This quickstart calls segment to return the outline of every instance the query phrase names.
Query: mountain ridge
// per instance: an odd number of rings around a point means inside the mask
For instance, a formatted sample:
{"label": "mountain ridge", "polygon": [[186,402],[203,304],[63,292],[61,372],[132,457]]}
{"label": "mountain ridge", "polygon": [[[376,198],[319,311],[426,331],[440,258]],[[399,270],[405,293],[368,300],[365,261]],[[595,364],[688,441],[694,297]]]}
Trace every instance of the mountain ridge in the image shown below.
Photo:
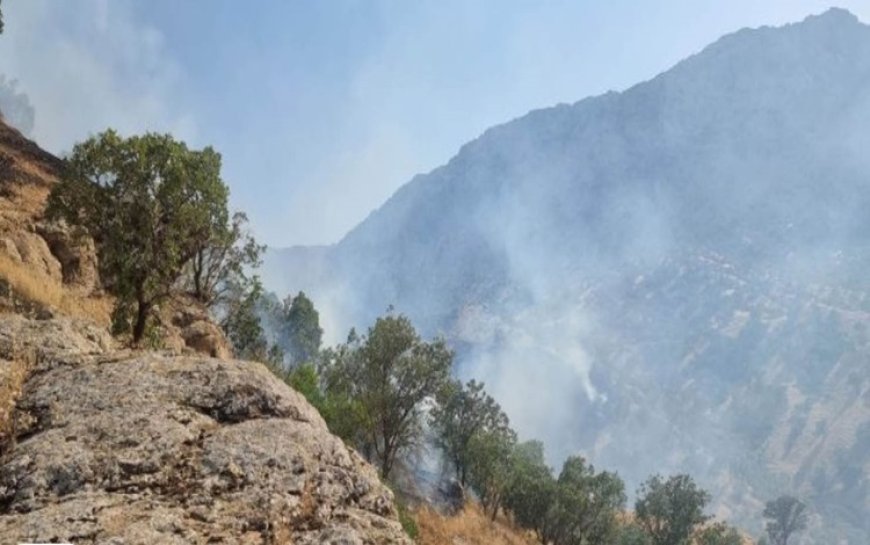
{"label": "mountain ridge", "polygon": [[[863,362],[870,356],[870,286],[864,272],[870,263],[866,209],[870,202],[870,54],[870,28],[845,10],[835,9],[786,26],[742,30],[726,36],[650,80],[626,89],[540,110],[492,128],[464,146],[447,164],[414,178],[335,245],[321,249],[320,275],[306,277],[304,258],[289,268],[270,255],[264,277],[268,289],[304,289],[329,317],[336,334],[366,324],[389,305],[409,315],[428,335],[443,333],[457,347],[461,376],[483,379],[523,434],[541,437],[556,456],[581,451],[596,463],[625,473],[630,487],[651,471],[692,471],[719,497],[718,511],[760,531],[759,507],[776,493],[793,492],[809,498],[816,511],[810,538],[850,544],[870,532],[861,515],[870,512],[870,377]],[[663,466],[649,461],[665,449],[670,454]]]}

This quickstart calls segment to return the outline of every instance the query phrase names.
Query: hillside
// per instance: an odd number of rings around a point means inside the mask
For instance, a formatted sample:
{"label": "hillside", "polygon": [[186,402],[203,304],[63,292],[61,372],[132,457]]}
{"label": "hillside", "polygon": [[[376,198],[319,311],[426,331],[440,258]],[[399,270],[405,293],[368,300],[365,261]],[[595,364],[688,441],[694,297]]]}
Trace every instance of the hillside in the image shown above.
{"label": "hillside", "polygon": [[45,201],[63,166],[60,161],[0,122],[0,532],[3,542],[138,543],[409,543],[397,519],[392,493],[381,483],[374,468],[330,432],[314,407],[259,363],[231,360],[226,339],[203,311],[186,301],[165,305],[158,330],[165,347],[162,351],[131,350],[107,332],[112,299],[102,291],[93,240],[75,235],[64,225],[47,222],[43,216]]}
{"label": "hillside", "polygon": [[[464,146],[448,164],[414,178],[340,242],[327,248],[271,252],[264,269],[267,286],[281,292],[304,289],[334,320],[339,338],[350,325],[365,325],[391,303],[430,333],[443,332],[459,347],[461,374],[483,379],[524,436],[544,439],[556,465],[567,452],[582,451],[597,465],[620,471],[631,488],[652,472],[690,471],[718,498],[718,513],[759,532],[762,502],[786,491],[806,497],[814,513],[808,542],[859,543],[870,534],[870,327],[868,217],[870,194],[870,28],[844,10],[832,10],[785,27],[743,30],[725,37],[657,77],[626,90],[537,111],[490,130]],[[312,255],[321,274],[310,275]]]}

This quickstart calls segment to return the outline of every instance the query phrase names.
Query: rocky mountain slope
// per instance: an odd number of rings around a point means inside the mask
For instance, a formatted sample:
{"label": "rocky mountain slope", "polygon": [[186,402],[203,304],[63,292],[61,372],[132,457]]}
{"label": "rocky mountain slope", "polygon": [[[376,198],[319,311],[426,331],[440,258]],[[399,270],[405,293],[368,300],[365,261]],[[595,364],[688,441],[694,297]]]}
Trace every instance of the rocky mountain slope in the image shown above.
{"label": "rocky mountain slope", "polygon": [[484,379],[524,436],[544,438],[555,462],[569,452],[584,451],[597,465],[620,471],[631,487],[651,472],[691,471],[715,494],[719,512],[759,532],[762,501],[785,491],[803,496],[814,508],[812,540],[831,543],[862,543],[870,533],[870,300],[870,243],[870,158],[870,28],[846,11],[836,9],[785,27],[743,30],[727,36],[659,76],[630,89],[538,111],[492,129],[463,147],[447,165],[413,179],[334,247],[271,252],[266,264],[266,285],[277,291],[304,289],[340,329],[365,324],[392,303],[430,333],[444,332],[458,348],[463,375]]}

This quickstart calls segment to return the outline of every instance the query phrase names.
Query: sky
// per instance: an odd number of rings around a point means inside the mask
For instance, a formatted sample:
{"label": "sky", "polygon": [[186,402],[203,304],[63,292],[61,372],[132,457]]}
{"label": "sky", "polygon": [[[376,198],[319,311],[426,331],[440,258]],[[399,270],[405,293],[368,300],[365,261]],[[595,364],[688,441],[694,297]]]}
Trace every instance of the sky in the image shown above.
{"label": "sky", "polygon": [[[536,109],[625,88],[652,77],[725,34],[743,28],[794,22],[832,6],[832,0],[613,0],[609,1],[435,0],[256,0],[5,0],[2,5],[6,28],[0,39],[0,74],[16,80],[36,110],[35,140],[59,155],[80,141],[110,126],[128,135],[148,131],[170,132],[195,147],[213,145],[222,155],[233,208],[247,211],[257,238],[272,246],[327,244],[336,242],[417,173],[427,172],[449,160],[461,146],[487,129]],[[870,22],[870,1],[842,0],[835,4]]]}

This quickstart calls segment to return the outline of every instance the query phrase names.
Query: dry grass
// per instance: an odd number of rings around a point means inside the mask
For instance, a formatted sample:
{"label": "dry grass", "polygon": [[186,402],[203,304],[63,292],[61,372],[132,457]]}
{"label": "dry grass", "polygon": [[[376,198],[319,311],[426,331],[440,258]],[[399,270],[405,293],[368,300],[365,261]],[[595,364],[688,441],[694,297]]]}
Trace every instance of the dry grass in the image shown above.
{"label": "dry grass", "polygon": [[[540,545],[539,541],[530,533],[522,530],[501,517],[494,522],[484,515],[477,504],[470,502],[464,510],[456,516],[452,517],[441,515],[426,506],[413,512],[420,532],[416,542],[422,545]],[[621,519],[624,524],[634,519],[632,512],[626,512]],[[744,545],[753,545],[753,541],[743,534]]]}
{"label": "dry grass", "polygon": [[28,266],[14,261],[7,256],[0,254],[0,277],[8,283],[14,292],[24,299],[60,312],[62,314],[89,320],[99,325],[109,327],[113,302],[109,296],[89,297],[79,295],[65,289],[61,284]]}
{"label": "dry grass", "polygon": [[16,401],[20,394],[22,387],[30,372],[30,362],[17,361],[0,361],[0,453],[14,436],[14,427],[13,416]]}
{"label": "dry grass", "polygon": [[422,508],[414,513],[419,529],[418,543],[426,545],[539,545],[539,542],[527,533],[511,524],[509,521],[499,518],[494,522],[484,515],[478,505],[470,501],[465,509],[457,515],[452,517],[441,515],[428,508]]}

